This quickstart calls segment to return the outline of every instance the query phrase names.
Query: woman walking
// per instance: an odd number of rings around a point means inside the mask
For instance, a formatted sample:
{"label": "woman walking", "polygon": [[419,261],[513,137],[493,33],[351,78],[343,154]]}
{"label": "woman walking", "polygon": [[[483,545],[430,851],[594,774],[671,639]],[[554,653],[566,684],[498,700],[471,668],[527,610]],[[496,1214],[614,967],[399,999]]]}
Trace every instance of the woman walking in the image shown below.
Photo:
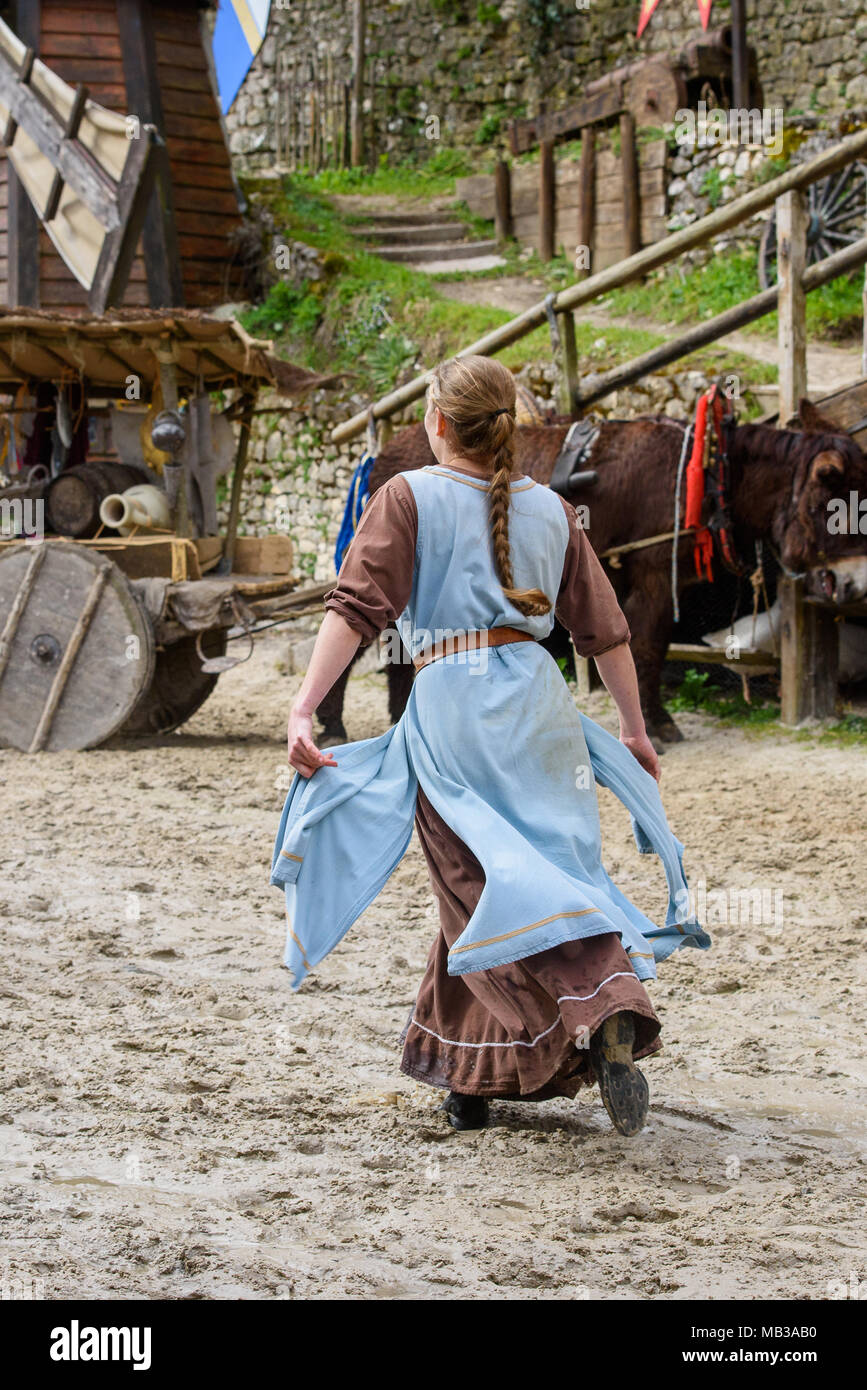
{"label": "woman walking", "polygon": [[[306,676],[288,718],[289,763],[299,772],[288,795],[275,847],[272,882],[286,890],[288,929],[286,959],[296,987],[370,903],[405,852],[414,820],[439,905],[440,929],[404,1036],[402,1071],[449,1093],[442,1107],[457,1130],[486,1124],[489,1099],[534,1100],[575,1093],[595,1080],[611,1120],[622,1134],[637,1134],[647,1117],[648,1087],[636,1061],[658,1049],[660,1025],[641,980],[655,977],[655,963],[681,945],[709,946],[709,939],[689,913],[681,847],[669,829],[658,797],[658,759],[644,728],[626,620],[569,503],[514,471],[515,387],[510,372],[493,359],[470,357],[447,362],[432,374],[424,423],[436,465],[392,478],[370,500],[339,572]],[[419,672],[402,720],[381,737],[321,752],[313,742],[312,713],[356,652],[393,622]],[[668,878],[669,903],[663,927],[650,922],[614,885],[602,866],[596,781],[610,786],[631,811],[639,849],[659,852]],[[550,633],[556,612],[582,655],[592,656],[620,714],[620,743],[577,711],[556,663],[538,642]]]}

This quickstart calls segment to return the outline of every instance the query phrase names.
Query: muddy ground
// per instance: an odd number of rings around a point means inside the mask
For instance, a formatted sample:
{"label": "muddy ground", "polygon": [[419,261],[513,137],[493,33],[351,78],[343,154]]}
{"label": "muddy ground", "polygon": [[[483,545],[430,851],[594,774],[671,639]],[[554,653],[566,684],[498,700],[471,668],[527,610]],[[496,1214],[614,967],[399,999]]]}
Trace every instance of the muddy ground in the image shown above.
{"label": "muddy ground", "polygon": [[[433,905],[417,843],[373,907],[295,996],[282,965],[282,897],[267,884],[271,846],[285,787],[283,719],[297,680],[277,670],[287,639],[272,634],[180,733],[144,746],[118,744],[86,753],[35,757],[0,752],[2,783],[2,1186],[0,1281],[4,1297],[583,1299],[829,1298],[841,1281],[867,1276],[863,1238],[864,1130],[865,753],[783,735],[722,731],[698,715],[681,719],[688,740],[665,755],[663,793],[694,886],[707,884],[711,952],[683,951],[664,965],[651,995],[663,1019],[664,1051],[646,1064],[652,1092],[651,1122],[633,1141],[615,1135],[595,1093],[530,1107],[496,1102],[489,1130],[460,1136],[447,1127],[436,1092],[400,1074],[398,1042],[436,925]],[[665,901],[656,860],[636,855],[623,809],[601,792],[607,866],[651,916]],[[347,720],[353,738],[385,728],[384,677],[371,673],[351,680]],[[723,906],[716,892],[765,891],[764,921],[754,925],[746,897]],[[607,697],[594,695],[587,711],[610,723]]]}

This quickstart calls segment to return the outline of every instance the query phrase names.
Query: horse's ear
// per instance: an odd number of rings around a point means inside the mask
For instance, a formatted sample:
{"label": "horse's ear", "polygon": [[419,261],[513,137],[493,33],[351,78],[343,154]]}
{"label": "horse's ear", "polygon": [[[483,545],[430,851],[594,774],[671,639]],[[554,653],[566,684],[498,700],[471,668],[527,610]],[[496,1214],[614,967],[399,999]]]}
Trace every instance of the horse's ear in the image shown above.
{"label": "horse's ear", "polygon": [[815,405],[806,397],[802,397],[799,402],[798,414],[804,433],[839,433],[839,426],[833,421],[822,415]]}

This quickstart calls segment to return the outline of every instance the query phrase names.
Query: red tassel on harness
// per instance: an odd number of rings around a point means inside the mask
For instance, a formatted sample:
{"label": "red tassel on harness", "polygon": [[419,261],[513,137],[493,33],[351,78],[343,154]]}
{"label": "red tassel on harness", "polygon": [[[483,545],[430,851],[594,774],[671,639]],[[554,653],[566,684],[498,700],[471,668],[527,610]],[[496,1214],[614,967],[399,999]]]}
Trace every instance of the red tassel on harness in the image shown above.
{"label": "red tassel on harness", "polygon": [[698,578],[706,577],[708,581],[713,581],[712,566],[713,544],[709,529],[701,525],[701,521],[705,490],[705,474],[704,463],[706,443],[708,410],[715,388],[710,389],[698,399],[692,451],[686,470],[686,498],[684,527],[695,529],[694,561]]}

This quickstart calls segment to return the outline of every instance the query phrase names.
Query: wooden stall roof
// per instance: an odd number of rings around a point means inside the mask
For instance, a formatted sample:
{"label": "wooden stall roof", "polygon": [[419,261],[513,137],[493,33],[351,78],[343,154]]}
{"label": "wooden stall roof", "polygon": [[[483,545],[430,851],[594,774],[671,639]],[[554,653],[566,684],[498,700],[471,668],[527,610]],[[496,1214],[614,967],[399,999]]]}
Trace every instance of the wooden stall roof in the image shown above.
{"label": "wooden stall roof", "polygon": [[159,374],[159,359],[174,364],[180,389],[200,383],[210,390],[222,388],[271,389],[287,395],[301,395],[317,387],[332,387],[342,379],[339,375],[320,375],[273,356],[271,342],[252,338],[235,319],[221,320],[193,310],[115,310],[99,318],[41,310],[0,308],[0,392],[14,394],[24,383],[84,379],[91,395],[125,396],[131,376],[139,378],[138,398],[147,402]]}

